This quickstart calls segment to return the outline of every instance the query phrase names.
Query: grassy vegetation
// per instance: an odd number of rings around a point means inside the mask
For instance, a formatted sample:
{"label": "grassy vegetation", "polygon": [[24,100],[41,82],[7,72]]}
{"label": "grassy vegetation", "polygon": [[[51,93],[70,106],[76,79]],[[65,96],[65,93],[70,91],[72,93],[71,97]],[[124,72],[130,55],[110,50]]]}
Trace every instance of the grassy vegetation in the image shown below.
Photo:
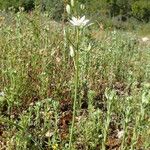
{"label": "grassy vegetation", "polygon": [[[33,150],[37,149],[42,150],[65,150],[69,149],[69,144],[71,150],[104,150],[108,149],[133,150],[150,150],[150,58],[150,42],[142,42],[141,36],[133,32],[127,32],[110,29],[106,30],[99,26],[95,20],[93,25],[78,31],[68,22],[59,23],[52,21],[46,13],[41,14],[37,11],[34,11],[30,14],[19,12],[15,14],[11,12],[1,16],[0,21],[0,103],[0,149],[13,150]],[[73,51],[70,56],[70,47],[72,47]]]}

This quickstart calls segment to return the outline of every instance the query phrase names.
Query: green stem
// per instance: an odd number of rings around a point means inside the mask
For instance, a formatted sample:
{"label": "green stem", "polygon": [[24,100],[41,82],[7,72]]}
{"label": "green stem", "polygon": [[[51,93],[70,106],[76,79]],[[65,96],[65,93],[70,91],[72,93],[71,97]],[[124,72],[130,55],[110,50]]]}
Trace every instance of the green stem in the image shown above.
{"label": "green stem", "polygon": [[77,34],[76,32],[77,36],[77,43],[75,57],[75,82],[74,80],[75,88],[74,97],[73,108],[73,112],[72,121],[71,130],[69,144],[69,150],[71,150],[72,142],[73,132],[75,120],[76,105],[77,99],[78,90],[79,76],[79,30],[80,29],[76,28],[77,30]]}
{"label": "green stem", "polygon": [[103,136],[104,136],[103,139],[102,146],[102,150],[106,150],[106,144],[108,131],[111,117],[111,108],[110,110],[111,106],[111,104],[110,102],[108,109],[107,116],[105,124]]}

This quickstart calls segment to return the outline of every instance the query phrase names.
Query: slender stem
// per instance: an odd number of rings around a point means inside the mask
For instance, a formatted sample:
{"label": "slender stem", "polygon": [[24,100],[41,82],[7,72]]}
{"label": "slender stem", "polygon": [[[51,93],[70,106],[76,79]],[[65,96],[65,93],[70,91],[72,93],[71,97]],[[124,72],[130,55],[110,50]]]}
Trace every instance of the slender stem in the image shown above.
{"label": "slender stem", "polygon": [[75,86],[74,97],[73,108],[73,112],[72,121],[71,130],[69,144],[69,150],[71,150],[72,142],[73,131],[74,127],[75,119],[76,106],[77,98],[78,90],[79,76],[79,30],[80,29],[76,28],[77,32],[76,35],[77,33],[77,40],[76,38],[77,42],[76,50],[75,57],[75,81],[74,82]]}
{"label": "slender stem", "polygon": [[106,144],[108,131],[111,117],[111,104],[110,102],[108,109],[107,116],[105,124],[103,136],[104,136],[103,139],[102,146],[102,150],[106,150]]}

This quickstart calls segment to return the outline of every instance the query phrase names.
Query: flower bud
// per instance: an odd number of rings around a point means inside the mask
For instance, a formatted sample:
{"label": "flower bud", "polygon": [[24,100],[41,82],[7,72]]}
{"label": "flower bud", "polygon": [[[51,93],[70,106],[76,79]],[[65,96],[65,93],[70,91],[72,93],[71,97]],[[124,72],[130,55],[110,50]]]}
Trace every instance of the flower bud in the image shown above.
{"label": "flower bud", "polygon": [[74,57],[74,51],[73,46],[68,47],[70,48],[70,56],[73,57]]}
{"label": "flower bud", "polygon": [[92,47],[90,43],[89,43],[88,47],[88,51],[90,51]]}
{"label": "flower bud", "polygon": [[71,6],[74,7],[74,0],[71,0]]}
{"label": "flower bud", "polygon": [[66,9],[66,10],[69,15],[71,11],[70,6],[71,5],[67,4]]}
{"label": "flower bud", "polygon": [[81,4],[80,7],[83,11],[85,7],[85,5]]}

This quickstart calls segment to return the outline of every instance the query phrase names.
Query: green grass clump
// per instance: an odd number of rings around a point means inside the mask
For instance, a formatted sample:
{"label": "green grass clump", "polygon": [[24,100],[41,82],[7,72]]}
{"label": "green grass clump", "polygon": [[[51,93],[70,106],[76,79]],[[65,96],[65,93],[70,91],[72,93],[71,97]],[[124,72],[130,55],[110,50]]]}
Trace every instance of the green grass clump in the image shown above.
{"label": "green grass clump", "polygon": [[[10,13],[0,18],[0,149],[17,150],[37,149],[41,150],[52,149],[64,149],[65,150],[69,148],[69,135],[73,129],[70,149],[76,149],[91,150],[100,149],[104,150],[117,148],[122,150],[129,149],[133,150],[138,149],[148,150],[150,147],[150,86],[150,50],[147,42],[142,44],[137,34],[120,31],[99,30],[95,24],[84,29],[80,34],[80,41],[75,40],[76,32],[74,28],[68,23],[59,23],[51,20],[47,14],[42,14],[34,11],[30,14],[19,12],[16,14]],[[71,127],[73,109],[74,91],[75,86],[74,81],[76,67],[74,63],[74,58],[70,56],[70,44],[74,47],[75,54],[77,42],[79,42],[78,53],[80,57],[78,59],[78,86],[76,98],[76,104],[74,120],[74,125]]]}

